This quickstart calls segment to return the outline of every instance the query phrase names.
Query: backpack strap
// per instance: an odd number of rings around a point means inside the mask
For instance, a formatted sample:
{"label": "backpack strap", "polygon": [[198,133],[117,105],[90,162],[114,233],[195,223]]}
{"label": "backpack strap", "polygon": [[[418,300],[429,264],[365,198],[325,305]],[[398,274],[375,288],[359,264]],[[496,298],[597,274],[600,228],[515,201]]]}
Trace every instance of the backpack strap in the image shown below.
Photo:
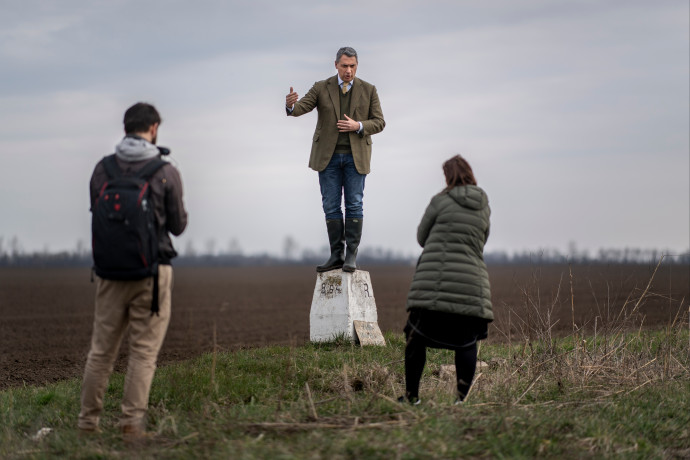
{"label": "backpack strap", "polygon": [[169,162],[163,160],[159,158],[156,158],[147,163],[143,168],[139,170],[136,174],[137,177],[147,180],[159,169]]}
{"label": "backpack strap", "polygon": [[115,154],[111,154],[103,158],[103,165],[107,176],[111,179],[118,177],[122,175],[122,171],[117,163]]}
{"label": "backpack strap", "polygon": [[151,316],[159,316],[159,276],[158,263],[155,264],[153,279],[153,290],[152,295]]}
{"label": "backpack strap", "polygon": [[[157,158],[150,161],[141,169],[135,173],[135,176],[148,181],[153,174],[159,169],[169,162]],[[151,310],[151,316],[159,316],[159,276],[158,263],[155,263],[153,271],[153,286]]]}
{"label": "backpack strap", "polygon": [[[147,180],[159,169],[169,162],[156,158],[147,163],[145,166],[135,173],[136,177]],[[103,165],[107,176],[111,179],[121,176],[123,173],[116,160],[116,154],[107,155],[103,160]]]}

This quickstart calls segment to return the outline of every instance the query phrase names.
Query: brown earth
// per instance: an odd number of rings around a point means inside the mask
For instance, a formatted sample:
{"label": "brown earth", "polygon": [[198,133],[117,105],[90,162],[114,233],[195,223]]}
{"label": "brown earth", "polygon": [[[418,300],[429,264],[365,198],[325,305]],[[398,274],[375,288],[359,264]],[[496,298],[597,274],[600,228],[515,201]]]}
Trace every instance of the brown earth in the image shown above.
{"label": "brown earth", "polygon": [[[623,323],[615,317],[631,316],[625,327],[660,327],[679,320],[688,323],[690,267],[663,264],[656,273],[647,296],[634,308],[649,281],[655,266],[637,265],[594,265],[573,267],[572,298],[569,266],[506,266],[490,267],[495,320],[490,329],[490,341],[536,337],[550,329],[556,334],[570,333],[573,327],[573,302],[575,325],[590,330]],[[215,327],[217,344],[223,350],[270,344],[300,344],[309,340],[309,313],[315,280],[314,267],[297,266],[267,267],[175,268],[172,321],[158,362],[164,364],[196,356],[212,349]],[[89,345],[95,284],[90,282],[90,270],[84,268],[39,269],[0,268],[0,389],[24,385],[37,385],[81,376]],[[373,266],[364,268],[370,270],[381,330],[401,331],[406,320],[405,301],[414,268],[409,266]],[[125,365],[126,349],[124,345],[115,369],[122,371]]]}

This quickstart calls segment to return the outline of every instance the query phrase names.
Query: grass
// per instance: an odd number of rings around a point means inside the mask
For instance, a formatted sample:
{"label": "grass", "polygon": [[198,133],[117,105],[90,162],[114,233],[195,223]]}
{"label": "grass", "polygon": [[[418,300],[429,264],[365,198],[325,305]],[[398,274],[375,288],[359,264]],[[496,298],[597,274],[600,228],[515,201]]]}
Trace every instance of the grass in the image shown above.
{"label": "grass", "polygon": [[[101,435],[80,439],[76,427],[81,382],[65,381],[44,387],[16,388],[0,392],[0,459],[57,458],[92,459],[124,458],[345,459],[519,458],[690,458],[690,320],[684,298],[679,301],[676,316],[661,330],[646,330],[639,312],[652,280],[640,295],[629,296],[615,312],[608,307],[588,328],[576,324],[573,301],[572,333],[565,337],[554,335],[553,305],[539,305],[526,290],[523,311],[509,310],[507,331],[499,327],[507,341],[479,347],[480,366],[465,404],[455,406],[453,354],[445,350],[430,350],[421,386],[419,407],[397,403],[396,398],[404,393],[404,337],[386,333],[386,347],[357,347],[342,339],[330,343],[245,349],[233,352],[215,353],[158,369],[153,383],[148,416],[149,430],[157,435],[142,445],[125,445],[116,426],[124,377],[114,374],[107,389]],[[40,439],[35,438],[43,427],[53,430]]]}
{"label": "grass", "polygon": [[[421,389],[422,404],[414,407],[397,403],[394,399],[404,392],[403,336],[386,334],[387,346],[360,348],[343,341],[288,347],[268,347],[205,355],[197,359],[158,369],[153,385],[148,416],[149,429],[158,435],[146,444],[134,447],[123,444],[116,427],[123,377],[115,374],[107,390],[101,435],[85,439],[77,437],[76,419],[79,409],[79,381],[68,381],[44,387],[18,388],[0,392],[0,458],[86,458],[344,458],[585,458],[658,458],[690,455],[690,352],[688,330],[678,324],[665,330],[630,332],[585,339],[575,337],[482,346],[479,358],[488,364],[480,369],[466,404],[454,406],[453,376],[444,366],[454,362],[450,351],[430,350]],[[44,426],[54,430],[41,440],[31,439]]]}

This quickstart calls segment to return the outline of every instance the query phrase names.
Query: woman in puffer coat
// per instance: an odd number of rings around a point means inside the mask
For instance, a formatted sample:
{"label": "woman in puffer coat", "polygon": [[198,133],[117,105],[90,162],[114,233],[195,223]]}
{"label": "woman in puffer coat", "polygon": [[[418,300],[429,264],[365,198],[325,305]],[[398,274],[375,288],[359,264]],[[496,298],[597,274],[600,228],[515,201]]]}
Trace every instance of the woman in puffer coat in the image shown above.
{"label": "woman in puffer coat", "polygon": [[477,341],[487,338],[487,326],[493,319],[489,279],[483,256],[483,249],[489,234],[490,210],[486,193],[478,187],[471,168],[465,159],[458,155],[445,162],[443,166],[447,187],[430,201],[418,229],[417,238],[423,250],[418,262],[407,300],[408,319],[405,330],[407,340],[405,358],[406,395],[399,400],[419,404],[419,385],[426,359],[426,347],[454,350],[457,379],[457,402],[462,402],[467,395],[475,373],[477,358]]}

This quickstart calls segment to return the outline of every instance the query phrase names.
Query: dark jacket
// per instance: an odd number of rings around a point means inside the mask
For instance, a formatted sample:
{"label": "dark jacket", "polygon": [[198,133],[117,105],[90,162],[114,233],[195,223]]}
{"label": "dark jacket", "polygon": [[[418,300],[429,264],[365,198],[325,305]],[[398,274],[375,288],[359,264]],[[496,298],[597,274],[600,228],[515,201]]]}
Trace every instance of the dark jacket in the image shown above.
{"label": "dark jacket", "polygon": [[[157,233],[159,245],[159,264],[170,264],[171,259],[177,255],[172,243],[169,232],[176,236],[183,232],[187,224],[187,213],[184,207],[182,181],[179,173],[173,165],[167,164],[156,171],[150,180],[151,194],[154,205],[156,222],[158,229]],[[90,181],[90,190],[91,206],[93,207],[100,191],[107,179],[102,159],[96,166]],[[140,169],[151,160],[146,160],[134,162],[126,162],[117,157],[118,164],[124,174],[130,174]]]}
{"label": "dark jacket", "polygon": [[418,263],[408,296],[407,309],[419,308],[478,317],[493,321],[489,279],[483,256],[484,245],[488,237],[490,210],[487,196],[483,190],[476,186],[469,185],[456,187],[447,192],[443,192],[433,197],[418,228],[417,238],[420,245],[424,248]]}

